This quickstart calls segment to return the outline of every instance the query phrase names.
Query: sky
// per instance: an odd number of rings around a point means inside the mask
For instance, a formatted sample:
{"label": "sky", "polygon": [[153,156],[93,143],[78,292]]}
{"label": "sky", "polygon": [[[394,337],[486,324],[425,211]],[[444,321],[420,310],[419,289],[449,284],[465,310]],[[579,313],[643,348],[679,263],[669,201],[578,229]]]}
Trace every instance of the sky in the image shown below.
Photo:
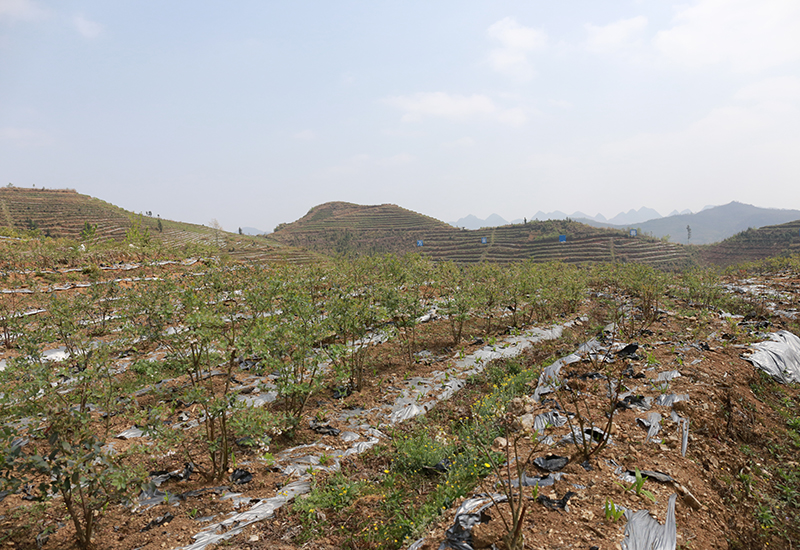
{"label": "sky", "polygon": [[738,201],[763,207],[800,209],[800,5],[797,0],[482,1],[466,0],[307,1],[99,0],[0,0],[0,179],[19,187],[73,188],[135,212],[151,211],[165,218],[204,224],[216,220],[229,232],[248,226],[270,231],[279,223],[295,221],[315,205],[334,200],[368,204],[392,203],[448,222],[473,213],[482,219],[494,212],[508,220],[556,210],[607,216],[646,206],[662,213]]}

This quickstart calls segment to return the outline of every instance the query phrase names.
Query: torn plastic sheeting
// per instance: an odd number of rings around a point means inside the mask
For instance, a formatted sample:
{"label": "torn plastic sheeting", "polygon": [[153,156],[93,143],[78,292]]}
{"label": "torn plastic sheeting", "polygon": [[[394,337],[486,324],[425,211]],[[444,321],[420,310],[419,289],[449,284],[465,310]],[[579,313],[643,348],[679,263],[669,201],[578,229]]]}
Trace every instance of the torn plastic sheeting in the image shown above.
{"label": "torn plastic sheeting", "polygon": [[310,429],[317,433],[321,435],[338,436],[342,431],[329,425],[321,425],[316,423],[313,419],[311,422]]}
{"label": "torn plastic sheeting", "polygon": [[345,431],[340,434],[340,440],[347,443],[358,440],[361,436],[357,433],[350,431]]}
{"label": "torn plastic sheeting", "polygon": [[653,440],[660,430],[661,426],[662,415],[657,412],[652,412],[648,414],[647,419],[637,418],[637,423],[649,431],[646,438],[646,444]]}
{"label": "torn plastic sheeting", "polygon": [[750,347],[756,351],[746,359],[759,369],[765,372],[778,381],[785,384],[790,383],[800,383],[800,338],[791,332],[783,330],[769,335],[769,340],[754,344]]}
{"label": "torn plastic sheeting", "polygon": [[[496,358],[514,356],[520,353],[533,342],[557,338],[561,335],[565,326],[570,326],[575,322],[568,322],[561,326],[557,326],[547,330],[533,329],[520,336],[506,339],[504,347],[488,346],[477,353],[456,362],[453,370],[461,370],[460,375],[464,376],[480,372],[483,368],[484,361]],[[395,401],[390,417],[390,422],[401,421],[424,413],[439,399],[449,397],[454,392],[450,390],[452,386],[445,385],[445,391],[438,396],[433,396],[433,401],[419,404],[418,399],[442,385],[440,377],[411,379],[408,384],[409,388],[402,397]],[[310,469],[323,469],[318,463],[318,458],[310,455],[295,460],[290,456],[294,453],[283,453],[278,458],[279,463],[290,463],[284,469],[284,473],[294,472],[303,475]],[[379,442],[379,438],[386,436],[377,430],[369,429],[362,433],[371,436],[371,440],[357,442],[343,453],[337,453],[336,458],[364,452]],[[221,535],[205,532],[196,536],[196,543],[187,548],[197,550],[232,535],[231,531]],[[224,523],[208,527],[215,530],[228,525]],[[304,445],[291,450],[295,452],[314,445]],[[339,469],[338,458],[330,469]],[[360,414],[356,413],[340,419],[353,421],[348,417]],[[267,505],[267,501],[262,501],[256,508]],[[253,521],[269,517],[270,513]],[[241,526],[237,525],[236,532],[240,531]],[[471,366],[472,370],[466,371]],[[313,464],[315,458],[317,463]]]}
{"label": "torn plastic sheeting", "polygon": [[687,401],[689,400],[689,396],[686,394],[663,394],[658,396],[655,402],[656,405],[670,407],[676,402]]}
{"label": "torn plastic sheeting", "polygon": [[426,408],[418,406],[414,402],[393,411],[390,415],[388,419],[390,423],[398,423],[415,417],[426,412]]}
{"label": "torn plastic sheeting", "polygon": [[298,495],[310,492],[310,482],[306,480],[300,480],[285,486],[281,494],[271,498],[262,500],[248,510],[243,512],[234,514],[220,522],[210,525],[194,536],[195,542],[181,550],[201,550],[211,544],[217,544],[240,533],[249,525],[273,516],[274,511]]}
{"label": "torn plastic sheeting", "polygon": [[577,351],[567,356],[560,358],[543,370],[539,378],[538,384],[533,396],[534,400],[538,402],[541,401],[541,396],[553,392],[560,381],[560,371],[563,366],[571,364],[580,361],[584,355],[590,354],[603,347],[597,339],[592,339],[579,347]]}
{"label": "torn plastic sheeting", "polygon": [[458,379],[454,379],[447,382],[443,383],[444,390],[438,395],[437,400],[446,400],[453,396],[456,392],[463,388],[466,384],[465,380]]}
{"label": "torn plastic sheeting", "polygon": [[255,407],[260,407],[266,404],[274,402],[277,398],[277,391],[269,391],[269,392],[262,394],[261,393],[245,395],[240,394],[236,396],[236,399],[244,403],[248,406]]}
{"label": "torn plastic sheeting", "polygon": [[653,398],[649,396],[635,395],[628,393],[621,393],[619,397],[623,397],[617,404],[618,407],[622,409],[636,409],[644,412],[650,409],[652,404]]}
{"label": "torn plastic sheeting", "polygon": [[344,452],[342,456],[349,456],[355,454],[359,454],[364,452],[379,442],[379,438],[372,438],[367,441],[358,442],[352,447],[348,449]]}
{"label": "torn plastic sheeting", "polygon": [[44,351],[41,357],[43,361],[61,361],[69,358],[69,354],[64,346]]}
{"label": "torn plastic sheeting", "polygon": [[219,500],[222,501],[229,500],[232,502],[235,509],[239,509],[243,505],[258,502],[260,499],[248,497],[242,497],[242,493],[237,493],[227,492],[221,496]]}
{"label": "torn plastic sheeting", "polygon": [[616,352],[618,356],[635,360],[639,358],[638,357],[637,352],[639,347],[639,343],[634,342],[624,346],[623,348]]}
{"label": "torn plastic sheeting", "polygon": [[556,455],[549,455],[545,457],[538,457],[532,462],[540,469],[551,472],[563,469],[569,462],[569,458]]}
{"label": "torn plastic sheeting", "polygon": [[138,505],[139,507],[143,506],[148,507],[164,504],[178,505],[181,499],[178,494],[157,490],[154,486],[152,490],[146,490],[141,493],[138,499]]}
{"label": "torn plastic sheeting", "polygon": [[569,499],[577,494],[577,493],[571,491],[567,491],[560,499],[553,499],[544,495],[539,495],[536,499],[549,509],[554,510],[560,510],[569,511],[568,504]]}
{"label": "torn plastic sheeting", "polygon": [[[521,483],[523,487],[532,487],[536,486],[541,487],[546,487],[554,485],[556,481],[560,481],[564,475],[563,473],[555,472],[543,477],[535,476],[529,476],[523,472]],[[511,486],[517,488],[520,484],[520,479],[511,479]]]}
{"label": "torn plastic sheeting", "polygon": [[193,463],[185,463],[184,469],[179,469],[169,472],[162,471],[158,472],[153,472],[150,474],[152,477],[151,482],[157,487],[164,483],[165,481],[169,480],[184,481],[188,479],[194,471]]}
{"label": "torn plastic sheeting", "polygon": [[[661,472],[646,470],[640,470],[639,472],[642,477],[662,483],[670,483],[676,480],[669,475]],[[627,483],[636,483],[636,477],[635,470],[626,470],[621,473],[617,472],[619,475],[619,479]]]}
{"label": "torn plastic sheeting", "polygon": [[283,473],[290,476],[295,474],[301,476],[305,474],[310,470],[317,469],[325,469],[320,466],[319,456],[311,455],[307,455],[305,456],[293,459],[290,464],[283,468]]}
{"label": "torn plastic sheeting", "polygon": [[672,494],[669,500],[666,522],[663,526],[656,520],[652,518],[647,510],[640,510],[634,513],[626,509],[625,516],[628,521],[624,533],[625,538],[622,542],[622,550],[675,550],[677,543],[677,532],[675,516],[675,505],[677,494]]}
{"label": "torn plastic sheeting", "polygon": [[238,468],[233,471],[231,475],[231,479],[234,484],[245,484],[250,482],[253,478],[253,474],[245,469]]}
{"label": "torn plastic sheeting", "polygon": [[[601,442],[606,433],[601,429],[596,427],[586,428],[582,433],[579,426],[574,426],[571,433],[565,436],[559,441],[559,445],[573,444],[577,441],[578,444],[583,444],[586,438],[590,438],[596,442]],[[611,444],[613,440],[609,434],[608,439],[608,443]]]}
{"label": "torn plastic sheeting", "polygon": [[555,391],[555,386],[559,385],[560,377],[560,371],[563,366],[577,362],[582,359],[576,352],[563,358],[557,360],[543,370],[540,376],[533,398],[537,402],[541,402],[541,396]]}
{"label": "torn plastic sheeting", "polygon": [[163,516],[160,516],[152,520],[144,527],[139,532],[144,532],[149,530],[154,527],[158,527],[166,524],[170,522],[174,519],[174,515],[168,513]]}
{"label": "torn plastic sheeting", "polygon": [[559,413],[558,411],[551,411],[549,412],[540,414],[535,417],[534,421],[533,430],[538,434],[542,434],[547,427],[560,427],[567,423],[567,418]]}
{"label": "torn plastic sheeting", "polygon": [[457,510],[455,516],[453,525],[445,531],[445,540],[439,545],[439,550],[473,550],[472,541],[472,535],[471,531],[473,527],[482,521],[483,515],[486,509],[498,503],[508,499],[503,495],[496,494],[489,498],[485,496],[480,496],[465,500]]}
{"label": "torn plastic sheeting", "polygon": [[677,370],[670,370],[672,371],[667,371],[659,373],[655,381],[658,382],[668,382],[675,378],[682,376]]}
{"label": "torn plastic sheeting", "polygon": [[428,322],[439,318],[436,307],[432,307],[428,312],[417,319],[416,322],[419,324]]}
{"label": "torn plastic sheeting", "polygon": [[689,426],[689,418],[684,418],[682,424],[682,434],[681,453],[682,457],[685,457],[687,449],[688,444]]}
{"label": "torn plastic sheeting", "polygon": [[126,440],[134,438],[139,438],[144,437],[144,431],[136,427],[132,427],[120,433],[116,437],[117,439]]}

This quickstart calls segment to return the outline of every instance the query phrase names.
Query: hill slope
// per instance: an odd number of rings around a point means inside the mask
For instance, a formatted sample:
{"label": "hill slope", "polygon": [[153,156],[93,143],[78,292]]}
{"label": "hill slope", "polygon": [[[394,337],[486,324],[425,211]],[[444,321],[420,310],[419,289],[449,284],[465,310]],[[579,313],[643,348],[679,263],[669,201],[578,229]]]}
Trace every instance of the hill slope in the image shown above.
{"label": "hill slope", "polygon": [[265,261],[311,261],[315,255],[267,238],[234,234],[204,226],[138,215],[96,198],[66,189],[37,189],[10,187],[2,187],[0,191],[0,225],[20,231],[39,230],[43,236],[58,237],[80,240],[86,222],[95,227],[93,238],[102,241],[124,241],[128,233],[135,225],[149,232],[150,237],[170,246],[198,245],[215,247],[224,250],[233,257],[242,260]]}
{"label": "hill slope", "polygon": [[[612,261],[634,261],[665,267],[679,267],[689,262],[693,253],[685,247],[646,237],[633,238],[619,230],[594,228],[580,223],[562,220],[528,223],[476,230],[464,230],[394,205],[365,206],[338,202],[324,204],[311,209],[307,215],[295,222],[278,226],[272,237],[289,245],[302,246],[321,253],[396,253],[419,252],[435,260],[452,260],[460,262],[494,261],[503,262],[532,259],[539,261],[560,260],[570,262]],[[559,242],[559,235],[566,235],[566,242]]]}
{"label": "hill slope", "polygon": [[416,241],[433,234],[459,231],[439,220],[390,204],[364,206],[345,202],[329,202],[312,208],[305,216],[292,223],[278,225],[270,236],[277,241],[327,254],[356,252],[361,253],[403,253],[415,250]]}
{"label": "hill slope", "polygon": [[701,247],[700,255],[704,262],[717,265],[725,266],[747,261],[761,260],[765,258],[783,255],[800,253],[800,219],[787,223],[762,227],[755,229],[751,228],[741,232],[719,243]]}

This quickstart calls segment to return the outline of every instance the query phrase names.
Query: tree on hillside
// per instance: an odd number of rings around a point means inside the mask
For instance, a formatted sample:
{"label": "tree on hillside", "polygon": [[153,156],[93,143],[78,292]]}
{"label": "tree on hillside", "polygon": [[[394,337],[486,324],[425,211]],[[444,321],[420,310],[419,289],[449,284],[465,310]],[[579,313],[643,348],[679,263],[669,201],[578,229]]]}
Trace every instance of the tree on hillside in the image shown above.
{"label": "tree on hillside", "polygon": [[220,232],[224,230],[223,229],[221,225],[216,219],[212,219],[209,225],[215,232],[215,242],[216,246],[220,246],[219,245]]}

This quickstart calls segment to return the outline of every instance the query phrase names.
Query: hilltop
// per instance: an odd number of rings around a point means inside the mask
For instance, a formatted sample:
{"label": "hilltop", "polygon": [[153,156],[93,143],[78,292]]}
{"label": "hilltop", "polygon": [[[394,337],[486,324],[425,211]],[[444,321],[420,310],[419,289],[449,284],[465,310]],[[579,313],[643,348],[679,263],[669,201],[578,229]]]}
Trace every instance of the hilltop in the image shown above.
{"label": "hilltop", "polygon": [[329,202],[312,208],[307,214],[295,222],[277,225],[271,237],[288,245],[298,246],[326,254],[347,253],[403,253],[413,251],[417,241],[434,234],[454,232],[458,230],[434,218],[417,213],[392,204],[372,205],[367,206],[344,202]]}
{"label": "hilltop", "polygon": [[81,194],[71,189],[47,189],[4,187],[0,189],[0,226],[19,232],[29,231],[47,237],[79,240],[89,239],[95,242],[114,241],[123,242],[134,232],[147,235],[151,239],[171,247],[212,247],[223,250],[236,259],[263,261],[309,261],[314,255],[268,238],[234,234],[206,226],[169,220],[131,212],[97,198]]}

